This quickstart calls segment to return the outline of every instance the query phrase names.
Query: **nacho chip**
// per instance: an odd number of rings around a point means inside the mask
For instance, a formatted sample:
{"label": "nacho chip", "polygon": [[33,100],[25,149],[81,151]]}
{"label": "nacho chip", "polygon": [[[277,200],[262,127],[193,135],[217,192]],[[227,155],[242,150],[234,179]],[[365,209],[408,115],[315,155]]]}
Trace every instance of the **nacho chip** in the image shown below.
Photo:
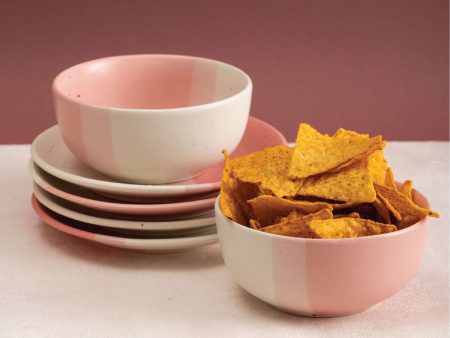
{"label": "nacho chip", "polygon": [[335,214],[333,217],[334,219],[339,218],[361,218],[358,212],[352,212],[348,214]]}
{"label": "nacho chip", "polygon": [[361,202],[344,202],[340,203],[331,203],[332,208],[334,211],[339,210],[346,209],[350,208],[355,207],[361,204]]}
{"label": "nacho chip", "polygon": [[383,148],[385,144],[382,140],[381,136],[370,138],[366,135],[362,135],[344,130],[340,130],[332,137],[320,133],[308,124],[302,123],[299,127],[295,148],[292,157],[289,168],[289,176],[293,178],[300,179],[326,172],[341,165],[350,166],[362,159],[367,157],[374,152]]}
{"label": "nacho chip", "polygon": [[309,227],[316,236],[320,238],[334,239],[341,238],[349,238],[374,235],[396,231],[397,229],[393,224],[384,224],[365,219],[357,218],[337,218],[339,219],[323,220],[313,220],[309,222]]}
{"label": "nacho chip", "polygon": [[279,197],[292,196],[296,194],[298,183],[287,178],[287,172],[293,149],[286,146],[276,146],[241,157],[232,160],[233,173],[240,181],[250,183],[259,183],[263,189],[268,189],[275,195]]}
{"label": "nacho chip", "polygon": [[257,230],[261,229],[261,226],[259,222],[253,219],[250,219],[249,224],[250,228]]}
{"label": "nacho chip", "polygon": [[376,194],[374,189],[371,175],[368,168],[368,160],[362,160],[354,165],[346,168],[339,172],[335,173],[319,175],[307,178],[301,181],[302,183],[297,191],[298,194],[314,196],[333,200],[347,202],[373,202],[376,198]]}
{"label": "nacho chip", "polygon": [[[397,190],[393,173],[392,169],[389,166],[386,170],[386,176],[384,184],[385,185],[395,190]],[[377,182],[378,184],[383,185],[383,182]]]}
{"label": "nacho chip", "polygon": [[433,211],[419,206],[415,204],[412,200],[407,197],[402,193],[390,187],[382,185],[375,184],[375,188],[377,192],[381,199],[383,199],[391,204],[394,209],[397,210],[401,217],[399,221],[398,228],[401,229],[405,227],[409,226],[413,224],[427,216],[435,217],[439,217],[439,214]]}
{"label": "nacho chip", "polygon": [[277,217],[285,217],[293,211],[297,211],[302,214],[307,214],[314,213],[325,208],[330,210],[333,208],[327,203],[289,200],[267,195],[262,195],[247,201],[251,207],[254,214],[255,218],[263,227],[275,223]]}
{"label": "nacho chip", "polygon": [[369,171],[372,177],[373,181],[377,183],[382,184],[385,182],[386,178],[387,166],[387,162],[381,150],[376,150],[369,158]]}
{"label": "nacho chip", "polygon": [[232,195],[232,191],[235,187],[234,179],[231,176],[231,171],[232,169],[230,160],[226,151],[223,151],[225,158],[225,165],[223,173],[219,201],[222,212],[225,216],[236,222],[240,224],[246,224],[246,217],[238,203]]}
{"label": "nacho chip", "polygon": [[412,184],[412,180],[406,180],[402,185],[400,189],[400,193],[401,192],[407,197],[412,200],[413,198]]}
{"label": "nacho chip", "polygon": [[372,204],[375,208],[377,210],[378,216],[378,220],[383,223],[390,224],[391,222],[390,214],[389,210],[383,202],[377,197],[377,198]]}
{"label": "nacho chip", "polygon": [[401,221],[402,217],[402,216],[398,210],[394,207],[386,197],[381,194],[377,192],[377,197],[389,211],[392,215],[397,221]]}
{"label": "nacho chip", "polygon": [[280,223],[264,227],[260,229],[260,231],[273,234],[288,236],[293,237],[316,238],[318,237],[309,229],[308,222],[312,220],[320,220],[331,219],[333,216],[329,209],[324,209],[313,214],[303,215],[296,211],[294,211],[286,217],[282,219]]}

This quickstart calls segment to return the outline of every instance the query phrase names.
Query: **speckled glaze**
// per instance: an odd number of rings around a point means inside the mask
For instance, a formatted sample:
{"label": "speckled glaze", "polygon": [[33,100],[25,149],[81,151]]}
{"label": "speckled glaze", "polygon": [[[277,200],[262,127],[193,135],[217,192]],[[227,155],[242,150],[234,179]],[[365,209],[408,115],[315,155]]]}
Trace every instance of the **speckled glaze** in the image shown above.
{"label": "speckled glaze", "polygon": [[173,55],[126,55],[95,60],[76,65],[60,73],[53,82],[53,100],[58,124],[65,143],[77,158],[87,165],[110,177],[126,182],[145,184],[161,184],[189,179],[222,160],[221,149],[227,149],[231,152],[236,148],[243,135],[247,122],[251,102],[252,82],[244,72],[235,67],[218,61],[196,57]]}
{"label": "speckled glaze", "polygon": [[[260,232],[233,222],[222,214],[217,201],[215,206],[216,220],[223,258],[228,269],[237,283],[251,294],[283,311],[298,315],[326,317],[344,316],[363,311],[375,304],[393,295],[405,286],[408,281],[415,275],[421,261],[427,243],[429,222],[427,218],[405,229],[386,234],[348,239],[311,239],[287,237]],[[428,203],[423,195],[415,191],[415,202],[427,208]]]}
{"label": "speckled glaze", "polygon": [[[31,153],[33,161],[44,171],[60,179],[71,183],[115,198],[119,200],[144,202],[148,198],[173,197],[188,196],[196,194],[204,194],[219,190],[223,167],[223,162],[208,168],[199,175],[189,180],[165,185],[150,185],[132,184],[115,181],[105,176],[80,162],[70,151],[62,140],[58,127],[55,126],[46,130],[36,137],[31,146]],[[240,156],[269,147],[279,145],[287,145],[287,141],[277,129],[263,121],[250,116],[247,125],[244,135],[236,150],[232,153],[231,157]]]}

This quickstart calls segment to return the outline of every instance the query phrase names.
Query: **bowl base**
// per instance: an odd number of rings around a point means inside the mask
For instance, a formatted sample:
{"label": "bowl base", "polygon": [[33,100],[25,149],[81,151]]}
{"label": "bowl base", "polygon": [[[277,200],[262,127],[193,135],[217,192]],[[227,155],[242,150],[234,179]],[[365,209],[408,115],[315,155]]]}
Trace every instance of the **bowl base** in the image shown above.
{"label": "bowl base", "polygon": [[363,309],[355,311],[347,312],[308,312],[298,311],[277,306],[271,304],[271,306],[280,311],[283,312],[293,315],[305,317],[316,318],[329,318],[344,317],[366,311],[368,308]]}

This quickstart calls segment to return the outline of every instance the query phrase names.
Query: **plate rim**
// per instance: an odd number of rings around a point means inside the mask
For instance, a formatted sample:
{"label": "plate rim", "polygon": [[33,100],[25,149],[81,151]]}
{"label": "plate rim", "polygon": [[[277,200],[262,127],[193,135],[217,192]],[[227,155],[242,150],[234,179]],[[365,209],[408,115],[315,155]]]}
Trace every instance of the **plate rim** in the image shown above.
{"label": "plate rim", "polygon": [[36,189],[37,185],[33,183],[33,193],[37,200],[44,206],[58,214],[76,221],[109,228],[148,231],[167,231],[191,229],[199,228],[210,225],[215,224],[215,216],[207,217],[201,219],[197,218],[184,220],[168,221],[159,221],[155,222],[147,221],[120,220],[88,215],[70,209],[57,203],[46,196],[46,194],[51,195],[51,194],[44,191],[39,191],[40,188]]}
{"label": "plate rim", "polygon": [[[31,145],[31,156],[34,162],[42,169],[48,173],[60,179],[89,189],[121,195],[148,196],[146,197],[155,196],[167,196],[165,197],[199,194],[220,189],[220,181],[196,184],[155,185],[143,185],[111,181],[104,181],[86,177],[67,172],[50,164],[38,153],[37,148],[39,143],[50,134],[59,129],[58,125],[54,125],[41,133],[34,139]],[[252,123],[258,125],[262,125],[266,128],[271,130],[278,139],[280,145],[288,145],[286,139],[282,133],[273,126],[266,122],[253,116],[249,116],[247,124]],[[210,168],[206,168],[204,172]]]}
{"label": "plate rim", "polygon": [[[29,171],[35,183],[45,191],[60,198],[89,208],[114,213],[120,213],[134,215],[144,214],[151,215],[185,214],[192,212],[199,212],[208,210],[209,208],[213,209],[215,200],[217,196],[201,199],[189,201],[170,203],[143,203],[135,204],[124,202],[103,201],[77,195],[63,190],[55,186],[39,173],[39,169],[43,171],[31,158],[29,164]],[[190,207],[194,210],[189,210],[175,211],[170,208],[178,208],[186,209]],[[152,210],[154,209],[163,209],[162,211]],[[69,184],[74,184],[69,182],[63,181]]]}
{"label": "plate rim", "polygon": [[40,205],[36,197],[32,193],[31,200],[32,207],[39,219],[46,224],[57,230],[69,235],[90,241],[114,247],[126,249],[143,251],[164,252],[178,251],[186,249],[192,249],[207,245],[218,243],[218,233],[212,234],[188,237],[176,238],[167,238],[157,239],[153,238],[147,239],[139,239],[120,237],[114,237],[106,235],[98,234],[84,230],[78,229],[65,224],[49,215]]}

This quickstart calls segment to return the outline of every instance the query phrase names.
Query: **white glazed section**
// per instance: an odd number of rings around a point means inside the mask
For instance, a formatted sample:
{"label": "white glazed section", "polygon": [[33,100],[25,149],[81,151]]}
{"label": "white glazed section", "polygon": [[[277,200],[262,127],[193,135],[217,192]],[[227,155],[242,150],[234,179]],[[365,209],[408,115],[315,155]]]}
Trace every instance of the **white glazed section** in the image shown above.
{"label": "white glazed section", "polygon": [[276,306],[276,298],[273,277],[273,251],[272,240],[269,236],[257,237],[245,228],[233,222],[224,216],[220,210],[218,197],[215,206],[215,213],[217,230],[219,238],[222,255],[227,268],[236,282],[247,291],[258,298],[268,303]]}

